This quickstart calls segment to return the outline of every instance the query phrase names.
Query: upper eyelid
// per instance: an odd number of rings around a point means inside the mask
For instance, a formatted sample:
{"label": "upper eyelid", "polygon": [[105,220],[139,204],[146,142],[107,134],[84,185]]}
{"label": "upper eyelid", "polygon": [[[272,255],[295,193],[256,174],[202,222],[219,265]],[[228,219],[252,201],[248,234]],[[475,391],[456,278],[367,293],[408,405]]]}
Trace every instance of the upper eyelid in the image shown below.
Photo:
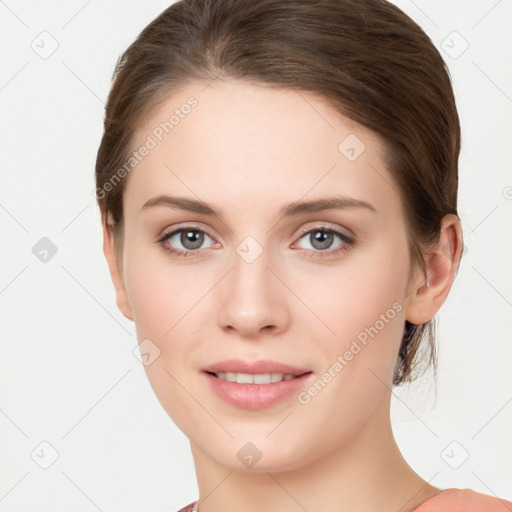
{"label": "upper eyelid", "polygon": [[170,235],[185,230],[195,230],[203,232],[209,236],[213,239],[214,237],[209,233],[207,229],[197,225],[186,224],[186,225],[174,227],[168,229],[164,229],[158,237],[159,240]]}
{"label": "upper eyelid", "polygon": [[330,230],[340,232],[350,238],[355,238],[355,236],[351,231],[346,228],[342,227],[334,227],[326,224],[324,225],[314,226],[310,226],[301,230],[298,234],[300,237],[313,231],[321,231],[323,230],[328,231]]}

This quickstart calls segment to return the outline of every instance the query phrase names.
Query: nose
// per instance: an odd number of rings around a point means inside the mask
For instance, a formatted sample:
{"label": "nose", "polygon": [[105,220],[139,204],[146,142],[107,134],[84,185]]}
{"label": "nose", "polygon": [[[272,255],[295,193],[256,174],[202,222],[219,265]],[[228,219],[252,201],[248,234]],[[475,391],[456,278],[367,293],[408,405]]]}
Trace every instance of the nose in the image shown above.
{"label": "nose", "polygon": [[269,259],[265,250],[253,261],[246,258],[243,252],[234,254],[231,270],[222,282],[217,295],[218,303],[218,319],[219,325],[223,330],[232,331],[240,337],[253,339],[257,339],[262,336],[275,335],[287,329],[290,321],[290,309],[287,303],[290,297],[286,293],[286,289],[281,280],[276,277],[276,270],[269,267]]}

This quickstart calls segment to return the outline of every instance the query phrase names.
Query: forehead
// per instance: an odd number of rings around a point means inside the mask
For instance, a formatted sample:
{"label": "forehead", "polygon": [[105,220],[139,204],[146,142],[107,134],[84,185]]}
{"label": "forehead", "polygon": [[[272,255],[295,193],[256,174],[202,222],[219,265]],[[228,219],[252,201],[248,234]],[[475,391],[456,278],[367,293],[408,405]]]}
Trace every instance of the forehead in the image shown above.
{"label": "forehead", "polygon": [[280,89],[235,80],[227,81],[219,78],[209,84],[189,83],[163,101],[144,119],[136,133],[134,149],[151,146],[130,173],[124,201],[138,208],[155,195],[169,193],[194,197],[218,204],[230,204],[248,209],[299,200],[306,195],[313,197],[327,192],[343,194],[371,202],[382,209],[386,202],[396,203],[398,193],[384,165],[384,145],[377,135],[337,112],[327,101],[312,93],[290,89]]}

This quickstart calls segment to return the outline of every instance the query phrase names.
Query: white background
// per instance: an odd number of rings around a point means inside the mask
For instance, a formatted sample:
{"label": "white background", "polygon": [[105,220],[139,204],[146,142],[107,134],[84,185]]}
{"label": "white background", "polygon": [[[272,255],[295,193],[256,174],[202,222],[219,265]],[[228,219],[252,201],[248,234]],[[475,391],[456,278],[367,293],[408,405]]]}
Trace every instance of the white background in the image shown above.
{"label": "white background", "polygon": [[[37,1],[0,0],[0,175],[0,512],[123,511],[173,512],[197,498],[198,491],[187,438],[176,428],[155,397],[141,364],[132,353],[137,344],[134,327],[118,310],[102,248],[99,212],[93,196],[95,157],[102,133],[103,109],[116,59],[145,25],[170,4],[165,1]],[[512,432],[511,244],[512,177],[510,172],[512,136],[512,38],[512,4],[511,0],[451,1],[402,0],[396,3],[426,30],[450,67],[462,125],[463,147],[460,162],[459,213],[463,223],[466,251],[450,297],[440,312],[440,370],[436,386],[428,380],[407,389],[396,389],[392,411],[396,436],[407,462],[424,478],[439,487],[466,487],[512,500]],[[46,264],[37,259],[31,249],[44,236],[56,245],[58,251]],[[45,37],[45,49],[58,42],[57,50],[45,60],[32,49]],[[48,442],[59,456],[46,470],[38,464],[50,463],[52,450]]]}

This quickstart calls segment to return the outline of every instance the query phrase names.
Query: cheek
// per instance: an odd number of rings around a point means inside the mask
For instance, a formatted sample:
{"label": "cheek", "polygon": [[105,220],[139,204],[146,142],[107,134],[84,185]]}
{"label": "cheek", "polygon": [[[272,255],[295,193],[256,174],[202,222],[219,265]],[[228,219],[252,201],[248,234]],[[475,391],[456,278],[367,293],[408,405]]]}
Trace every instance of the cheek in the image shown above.
{"label": "cheek", "polygon": [[[307,295],[311,308],[318,312],[322,320],[335,334],[326,330],[326,335],[313,335],[313,329],[309,329],[311,339],[317,341],[310,349],[322,355],[323,367],[315,382],[298,398],[305,423],[309,421],[312,431],[331,425],[333,435],[341,445],[357,434],[373,414],[382,414],[393,373],[399,346],[402,339],[404,319],[403,290],[406,285],[403,262],[384,257],[385,253],[380,252],[380,258],[369,257],[366,261],[359,260],[355,263],[333,272],[321,279],[314,275],[310,277],[318,286],[315,293]],[[332,437],[324,441],[318,441],[317,450],[328,452]]]}
{"label": "cheek", "polygon": [[395,320],[403,307],[404,295],[407,285],[407,250],[399,254],[393,249],[387,252],[384,247],[348,258],[337,268],[323,268],[313,269],[302,279],[298,294],[305,298],[312,311],[330,328],[331,338],[343,341],[354,338],[361,332],[377,323],[377,329],[382,330],[381,316],[384,315],[386,331],[391,331],[387,327],[400,323]]}
{"label": "cheek", "polygon": [[198,396],[199,390],[195,389],[196,381],[191,377],[195,369],[190,361],[195,347],[201,338],[200,333],[195,331],[205,324],[201,320],[205,313],[201,309],[200,297],[208,290],[193,283],[177,267],[150,265],[146,261],[140,265],[135,265],[137,258],[133,258],[133,265],[127,271],[127,289],[135,321],[138,342],[149,339],[151,343],[146,342],[145,348],[150,347],[156,355],[150,364],[145,364],[144,368],[153,391],[167,413],[178,427],[186,431],[190,430],[190,416],[201,417],[202,411],[190,396]]}
{"label": "cheek", "polygon": [[196,315],[197,303],[201,296],[205,275],[202,280],[190,279],[190,272],[185,272],[183,268],[168,261],[163,250],[154,251],[154,247],[147,248],[135,241],[127,247],[126,268],[125,272],[128,297],[134,316],[137,329],[141,336],[155,338],[155,342],[164,344],[166,340],[173,337],[174,332]]}
{"label": "cheek", "polygon": [[[407,284],[408,253],[405,241],[400,249],[399,240],[396,246],[383,245],[372,249],[353,258],[348,258],[336,271],[319,269],[309,275],[310,282],[314,282],[315,288],[308,287],[304,280],[298,293],[305,297],[312,311],[317,313],[324,325],[320,327],[326,335],[313,337],[318,340],[316,349],[323,353],[325,368],[333,374],[343,376],[337,381],[347,381],[339,384],[345,389],[359,386],[369,379],[380,385],[378,378],[390,383],[402,337],[405,319],[404,301]],[[362,396],[360,391],[352,396]]]}

